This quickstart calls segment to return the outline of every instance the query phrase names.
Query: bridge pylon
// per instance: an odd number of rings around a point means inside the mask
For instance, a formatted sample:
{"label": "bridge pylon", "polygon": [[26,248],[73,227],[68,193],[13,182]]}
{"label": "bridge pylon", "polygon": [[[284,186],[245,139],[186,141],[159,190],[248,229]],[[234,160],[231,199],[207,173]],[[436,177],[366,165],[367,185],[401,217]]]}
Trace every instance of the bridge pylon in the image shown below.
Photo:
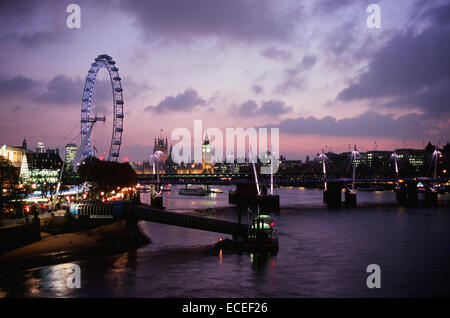
{"label": "bridge pylon", "polygon": [[341,196],[342,183],[340,182],[329,182],[327,183],[327,187],[323,192],[323,201],[326,203],[329,208],[337,208],[341,207],[342,203],[342,194]]}

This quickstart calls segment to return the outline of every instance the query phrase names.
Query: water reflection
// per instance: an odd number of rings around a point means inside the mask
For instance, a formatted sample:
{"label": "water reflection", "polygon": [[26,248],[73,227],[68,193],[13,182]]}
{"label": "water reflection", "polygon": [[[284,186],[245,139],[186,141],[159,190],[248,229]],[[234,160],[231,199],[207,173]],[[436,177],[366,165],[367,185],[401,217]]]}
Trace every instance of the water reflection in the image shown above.
{"label": "water reflection", "polygon": [[[171,210],[178,211],[183,211],[192,209],[214,207],[220,207],[229,206],[228,199],[228,190],[230,190],[234,187],[228,186],[219,186],[218,189],[222,190],[222,193],[209,193],[208,195],[201,197],[184,196],[178,194],[178,190],[185,186],[173,185],[171,187],[171,191],[163,192],[163,197],[164,207]],[[141,202],[149,204],[150,202],[150,193],[141,193]]]}
{"label": "water reflection", "polygon": [[73,273],[73,265],[79,266],[77,263],[65,263],[41,268],[22,273],[10,273],[7,280],[4,282],[9,292],[3,292],[3,297],[20,297],[25,295],[27,297],[44,297],[49,293],[54,296],[59,297],[67,297],[72,293],[73,289],[68,286],[68,279]]}
{"label": "water reflection", "polygon": [[113,263],[103,276],[103,280],[106,284],[111,290],[115,297],[133,297],[128,291],[130,286],[136,286],[136,275],[135,275],[137,268],[137,251],[133,250],[125,253],[119,256]]}
{"label": "water reflection", "polygon": [[67,264],[62,264],[51,266],[48,268],[44,268],[41,272],[41,276],[43,277],[43,281],[42,285],[43,289],[49,289],[53,291],[57,296],[63,296],[68,294],[73,288],[69,288],[68,283],[69,275],[71,279],[71,275],[73,274],[73,265],[79,265],[74,263],[65,263]]}
{"label": "water reflection", "polygon": [[39,278],[31,277],[25,281],[25,287],[27,291],[28,296],[31,297],[36,297],[40,295],[40,291],[41,279]]}
{"label": "water reflection", "polygon": [[135,270],[137,265],[137,250],[133,250],[123,254],[114,262],[113,266],[118,267],[124,267]]}
{"label": "water reflection", "polygon": [[266,270],[268,263],[272,269],[275,267],[275,262],[274,260],[276,255],[273,254],[267,251],[258,251],[256,252],[250,252],[249,254],[249,258],[250,262],[253,266],[253,269],[259,272],[262,271]]}

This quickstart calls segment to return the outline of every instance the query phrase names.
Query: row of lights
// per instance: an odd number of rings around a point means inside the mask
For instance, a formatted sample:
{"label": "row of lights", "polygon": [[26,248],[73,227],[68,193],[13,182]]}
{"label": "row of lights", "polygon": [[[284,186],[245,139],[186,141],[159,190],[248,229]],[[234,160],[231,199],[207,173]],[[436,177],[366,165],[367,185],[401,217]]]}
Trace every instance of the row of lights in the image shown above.
{"label": "row of lights", "polygon": [[124,198],[125,193],[132,191],[136,191],[136,187],[125,187],[121,189],[120,187],[117,187],[117,194],[115,190],[111,191],[107,197],[105,198],[103,198],[105,196],[105,192],[102,191],[100,194],[102,198],[101,198],[102,202],[108,201],[112,201],[122,199]]}

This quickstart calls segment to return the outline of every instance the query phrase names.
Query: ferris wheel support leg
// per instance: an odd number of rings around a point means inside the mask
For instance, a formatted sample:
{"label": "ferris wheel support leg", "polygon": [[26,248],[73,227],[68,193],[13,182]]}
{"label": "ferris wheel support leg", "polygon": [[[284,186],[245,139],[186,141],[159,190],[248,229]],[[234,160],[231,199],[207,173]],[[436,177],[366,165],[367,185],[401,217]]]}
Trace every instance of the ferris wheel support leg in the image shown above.
{"label": "ferris wheel support leg", "polygon": [[[85,136],[82,140],[80,146],[76,155],[72,163],[73,166],[79,163],[83,154],[84,151],[90,138],[91,133],[93,129],[95,122],[92,122],[92,123]],[[73,168],[75,168],[74,166]]]}

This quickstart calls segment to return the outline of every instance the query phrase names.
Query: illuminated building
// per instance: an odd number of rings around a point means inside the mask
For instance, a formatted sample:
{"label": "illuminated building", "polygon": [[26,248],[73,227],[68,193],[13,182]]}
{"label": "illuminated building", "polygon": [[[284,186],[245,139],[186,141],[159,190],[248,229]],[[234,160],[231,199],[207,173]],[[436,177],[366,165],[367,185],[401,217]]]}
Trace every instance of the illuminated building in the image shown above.
{"label": "illuminated building", "polygon": [[14,167],[19,168],[21,167],[23,155],[25,153],[24,149],[17,147],[3,145],[0,149],[0,156],[1,156],[10,161]]}
{"label": "illuminated building", "polygon": [[407,148],[402,148],[404,149],[396,149],[395,152],[397,153],[399,161],[407,164],[411,167],[412,167],[415,172],[419,172],[422,168],[424,164],[424,150],[420,150]]}
{"label": "illuminated building", "polygon": [[353,160],[356,167],[358,167],[363,164],[366,164],[367,162],[366,154],[364,153],[359,153],[359,155],[356,155]]}
{"label": "illuminated building", "polygon": [[165,170],[167,174],[176,174],[178,169],[178,165],[173,161],[172,156],[172,147],[171,145],[169,152],[165,165]]}
{"label": "illuminated building", "polygon": [[168,146],[167,137],[165,140],[162,138],[155,138],[154,142],[153,153],[158,152],[156,151],[161,151],[164,155],[161,159],[163,164],[166,162],[168,154]]}
{"label": "illuminated building", "polygon": [[[166,172],[165,170],[166,166],[165,164],[168,157],[168,143],[167,138],[162,138],[162,133],[163,129],[161,129],[161,137],[157,138],[154,139],[153,155],[157,152],[161,152],[164,154],[161,156],[159,156],[158,162],[154,163],[159,166],[157,168],[160,174],[165,174]],[[150,164],[151,168],[152,174],[153,172],[153,162],[151,165]]]}
{"label": "illuminated building", "polygon": [[214,163],[214,171],[218,174],[227,174],[232,172],[231,167],[232,165],[229,163],[224,162]]}
{"label": "illuminated building", "polygon": [[40,138],[38,143],[37,144],[36,152],[39,153],[43,153],[44,151],[44,142],[43,144],[42,138]]}
{"label": "illuminated building", "polygon": [[30,177],[33,183],[35,183],[41,185],[45,183],[48,184],[55,184],[58,182],[59,178],[60,170],[58,169],[32,169],[30,173]]}
{"label": "illuminated building", "polygon": [[193,163],[182,164],[177,170],[177,174],[210,174],[215,173],[211,161],[211,145],[207,136],[206,135],[204,142],[202,146],[202,165]]}
{"label": "illuminated building", "polygon": [[65,148],[65,171],[69,171],[69,170],[71,167],[71,165],[76,155],[78,149],[76,144],[70,143],[72,144],[67,144]]}
{"label": "illuminated building", "polygon": [[152,174],[153,172],[153,168],[152,164],[148,161],[143,161],[142,163],[140,162],[134,163],[136,162],[130,162],[130,164],[134,170],[137,174]]}
{"label": "illuminated building", "polygon": [[279,161],[279,166],[277,171],[280,173],[298,173],[300,172],[300,168],[303,164],[302,160],[288,160],[282,155],[281,154]]}
{"label": "illuminated building", "polygon": [[177,174],[203,174],[202,166],[199,164],[192,163],[188,163],[186,164],[182,164],[177,170]]}
{"label": "illuminated building", "polygon": [[24,138],[22,145],[23,146],[10,146],[4,145],[0,147],[0,156],[1,156],[10,161],[14,167],[19,168],[22,166],[22,161],[24,157],[24,155],[33,153],[32,152],[32,151],[27,149],[27,143],[25,139]]}
{"label": "illuminated building", "polygon": [[392,152],[390,151],[386,151],[375,150],[371,151],[368,151],[368,152],[364,154],[365,162],[367,165],[369,169],[389,168],[390,164],[390,160]]}
{"label": "illuminated building", "polygon": [[37,152],[33,153],[32,165],[32,169],[37,169],[41,170],[43,169],[58,170],[62,168],[63,161],[59,155],[59,149],[53,149],[55,150],[47,149],[46,152]]}
{"label": "illuminated building", "polygon": [[32,158],[30,175],[32,182],[43,185],[45,183],[49,184],[53,184],[57,183],[59,178],[60,172],[62,168],[63,162],[59,154],[59,149],[48,149],[44,152],[43,148],[44,144],[40,138],[36,150],[32,155]]}

